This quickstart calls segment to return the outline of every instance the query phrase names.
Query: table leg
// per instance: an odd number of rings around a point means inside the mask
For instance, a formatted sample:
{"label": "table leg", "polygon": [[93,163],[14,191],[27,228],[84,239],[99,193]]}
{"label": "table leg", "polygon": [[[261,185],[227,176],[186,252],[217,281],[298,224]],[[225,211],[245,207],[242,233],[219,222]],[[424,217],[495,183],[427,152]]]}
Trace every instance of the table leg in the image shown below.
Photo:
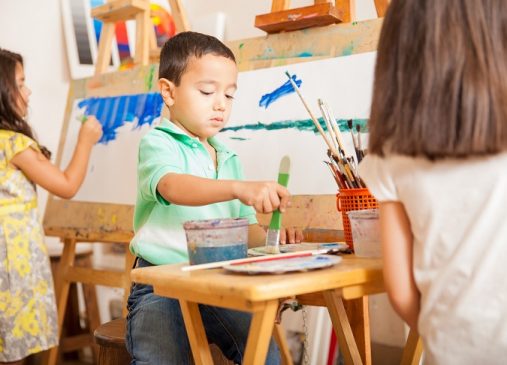
{"label": "table leg", "polygon": [[365,365],[372,365],[371,356],[371,344],[369,318],[368,301],[367,295],[356,299],[344,300],[343,302],[356,344],[360,353],[362,360]]}
{"label": "table leg", "polygon": [[255,308],[250,326],[244,361],[244,365],[264,365],[270,341],[274,326],[279,303],[277,299],[272,301],[269,301]]}
{"label": "table leg", "polygon": [[422,342],[417,332],[411,329],[409,333],[403,353],[402,358],[401,365],[418,365],[422,356],[423,348]]}
{"label": "table leg", "polygon": [[185,325],[191,348],[195,364],[198,365],[213,365],[212,359],[207,339],[198,305],[197,303],[187,301],[179,299],[179,300]]}
{"label": "table leg", "polygon": [[342,298],[338,296],[334,290],[328,290],[323,293],[325,300],[333,325],[338,341],[340,349],[344,356],[345,363],[348,365],[358,365],[363,364],[351,327],[345,310]]}

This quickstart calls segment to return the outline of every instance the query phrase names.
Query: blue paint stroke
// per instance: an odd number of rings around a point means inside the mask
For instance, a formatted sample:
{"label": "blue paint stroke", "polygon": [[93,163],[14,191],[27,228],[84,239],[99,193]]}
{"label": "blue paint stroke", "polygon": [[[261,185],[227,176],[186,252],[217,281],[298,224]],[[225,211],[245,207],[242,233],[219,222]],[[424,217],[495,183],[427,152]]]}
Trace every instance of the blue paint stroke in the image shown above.
{"label": "blue paint stroke", "polygon": [[231,140],[235,140],[242,141],[249,140],[249,138],[237,137],[230,137]]}
{"label": "blue paint stroke", "polygon": [[133,122],[137,118],[137,123],[134,128],[139,128],[146,124],[151,126],[154,120],[160,116],[163,103],[160,93],[151,93],[128,95],[124,95],[109,97],[94,97],[81,100],[78,104],[79,108],[84,108],[84,116],[94,115],[102,125],[103,129],[103,135],[99,142],[105,144],[116,139],[117,135],[117,129],[129,122]]}
{"label": "blue paint stroke", "polygon": [[[267,110],[268,106],[281,97],[288,94],[296,92],[295,91],[290,81],[286,81],[283,85],[272,92],[267,94],[264,94],[261,98],[259,102],[259,107],[263,107]],[[297,80],[297,76],[295,74],[291,77],[299,88],[302,84],[302,80]]]}
{"label": "blue paint stroke", "polygon": [[305,58],[306,57],[313,57],[313,54],[310,52],[302,52],[298,54],[297,57]]}
{"label": "blue paint stroke", "polygon": [[[235,132],[243,130],[258,131],[262,130],[271,131],[290,129],[296,129],[300,131],[307,132],[319,133],[312,120],[310,119],[305,119],[303,120],[290,120],[267,123],[246,124],[244,125],[227,127],[221,130],[221,132],[233,131]],[[367,125],[368,119],[353,119],[353,128],[354,130],[356,125],[360,125],[362,133],[367,133],[368,131]],[[339,119],[337,121],[340,132],[347,132],[349,131],[347,119]],[[319,117],[318,121],[324,131],[327,131],[327,127],[323,119]]]}

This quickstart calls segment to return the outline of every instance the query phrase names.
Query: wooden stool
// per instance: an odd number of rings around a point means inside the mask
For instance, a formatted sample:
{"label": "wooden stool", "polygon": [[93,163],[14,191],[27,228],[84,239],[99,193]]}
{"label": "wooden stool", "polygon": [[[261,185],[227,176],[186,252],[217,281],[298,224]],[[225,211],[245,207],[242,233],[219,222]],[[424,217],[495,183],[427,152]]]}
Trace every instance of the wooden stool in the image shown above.
{"label": "wooden stool", "polygon": [[130,364],[131,358],[126,348],[125,341],[125,331],[126,323],[124,318],[119,318],[103,324],[96,329],[94,333],[95,341],[99,347],[98,365],[121,365]]}

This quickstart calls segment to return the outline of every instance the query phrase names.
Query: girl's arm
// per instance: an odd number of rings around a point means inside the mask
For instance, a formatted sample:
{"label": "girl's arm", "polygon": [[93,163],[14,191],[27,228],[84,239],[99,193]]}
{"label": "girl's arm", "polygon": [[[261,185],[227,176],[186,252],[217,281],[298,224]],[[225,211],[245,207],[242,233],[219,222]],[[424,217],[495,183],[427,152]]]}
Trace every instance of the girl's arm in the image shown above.
{"label": "girl's arm", "polygon": [[26,149],[13,157],[11,163],[18,168],[34,183],[49,191],[49,192],[62,198],[69,199],[75,195],[84,180],[92,147],[100,138],[102,134],[102,125],[93,117],[89,117],[86,122],[82,125],[80,130],[77,143],[71,160],[67,168],[63,171],[53,164],[41,153],[31,148]]}
{"label": "girl's arm", "polygon": [[385,286],[390,300],[395,310],[411,328],[417,330],[417,323],[420,307],[420,294],[415,284],[412,267],[413,259],[413,238],[409,221],[403,205],[398,202],[386,202],[380,204],[380,215],[381,237],[383,260],[383,267]]}

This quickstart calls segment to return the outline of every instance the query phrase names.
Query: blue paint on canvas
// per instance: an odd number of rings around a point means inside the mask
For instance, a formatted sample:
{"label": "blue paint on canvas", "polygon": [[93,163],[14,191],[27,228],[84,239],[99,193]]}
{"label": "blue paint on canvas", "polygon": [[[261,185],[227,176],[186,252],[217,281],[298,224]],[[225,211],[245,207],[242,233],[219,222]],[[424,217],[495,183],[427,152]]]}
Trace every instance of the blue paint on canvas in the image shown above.
{"label": "blue paint on canvas", "polygon": [[[278,99],[285,95],[296,92],[293,87],[289,80],[278,88],[270,93],[266,94],[262,96],[259,102],[259,107],[263,107],[266,109],[274,102]],[[295,74],[291,77],[298,87],[300,87],[302,83],[302,80],[298,80]]]}
{"label": "blue paint on canvas", "polygon": [[138,120],[134,128],[139,128],[145,124],[152,125],[153,121],[160,116],[163,104],[163,101],[159,93],[142,93],[144,94],[124,95],[109,97],[94,97],[81,100],[78,104],[79,108],[84,108],[84,116],[94,115],[99,120],[103,127],[103,136],[98,143],[105,143],[115,140],[117,136],[117,130],[128,122],[132,122]]}
{"label": "blue paint on canvas", "polygon": [[[260,130],[272,131],[288,129],[296,129],[300,131],[307,132],[319,133],[312,120],[310,119],[305,119],[301,120],[289,120],[266,123],[259,122],[254,124],[248,124],[236,126],[226,127],[221,132],[233,131],[235,132],[244,130],[255,131],[262,131]],[[357,125],[361,125],[361,130],[364,134],[368,132],[367,123],[368,119],[353,119],[353,129]],[[339,119],[337,122],[340,132],[345,132],[349,131],[347,119]],[[319,117],[318,121],[324,131],[327,131],[327,127],[323,119]]]}

